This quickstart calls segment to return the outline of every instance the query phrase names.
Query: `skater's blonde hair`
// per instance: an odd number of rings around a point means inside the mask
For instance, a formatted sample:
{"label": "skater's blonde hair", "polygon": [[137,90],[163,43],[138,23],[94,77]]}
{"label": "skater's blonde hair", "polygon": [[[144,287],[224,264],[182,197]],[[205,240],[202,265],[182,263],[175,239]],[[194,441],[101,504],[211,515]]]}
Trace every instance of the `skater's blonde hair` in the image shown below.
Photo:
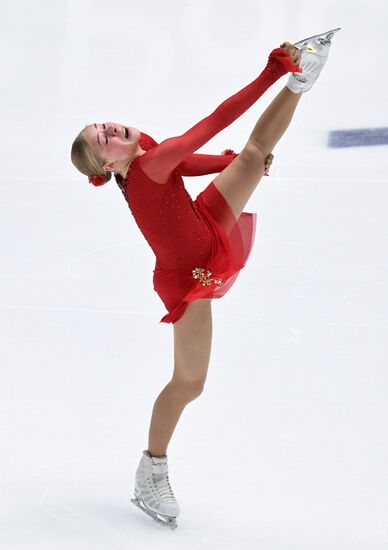
{"label": "skater's blonde hair", "polygon": [[92,148],[81,132],[77,136],[72,145],[71,152],[71,160],[75,167],[83,174],[87,176],[95,176],[100,175],[105,176],[106,181],[110,180],[112,176],[111,172],[105,172],[103,167],[106,161],[103,157]]}

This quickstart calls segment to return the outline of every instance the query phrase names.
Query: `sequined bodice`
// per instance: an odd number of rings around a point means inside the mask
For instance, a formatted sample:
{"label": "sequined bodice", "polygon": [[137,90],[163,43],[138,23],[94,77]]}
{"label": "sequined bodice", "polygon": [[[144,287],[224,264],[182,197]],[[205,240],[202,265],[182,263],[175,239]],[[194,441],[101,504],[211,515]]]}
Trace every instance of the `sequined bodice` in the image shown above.
{"label": "sequined bodice", "polygon": [[155,254],[157,262],[157,266],[163,269],[192,269],[197,265],[203,265],[211,254],[212,241],[210,228],[197,209],[195,203],[185,187],[181,176],[176,169],[171,174],[168,181],[163,184],[159,184],[148,177],[141,168],[138,161],[140,157],[136,157],[131,164],[125,179],[116,174],[116,180],[126,200],[134,218],[139,228]]}

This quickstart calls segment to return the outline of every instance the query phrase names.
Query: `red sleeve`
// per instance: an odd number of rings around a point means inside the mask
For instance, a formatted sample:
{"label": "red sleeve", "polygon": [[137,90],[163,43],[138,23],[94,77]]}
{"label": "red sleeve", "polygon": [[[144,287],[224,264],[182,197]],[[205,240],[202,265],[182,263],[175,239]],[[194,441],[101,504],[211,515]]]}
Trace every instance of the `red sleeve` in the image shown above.
{"label": "red sleeve", "polygon": [[142,166],[142,170],[152,179],[160,183],[165,183],[174,169],[187,157],[206,143],[213,137],[244,113],[275,81],[288,72],[301,72],[300,67],[292,64],[289,56],[285,50],[280,47],[271,52],[266,67],[256,79],[241,90],[224,101],[210,114],[180,136],[168,138],[139,157],[139,162]]}
{"label": "red sleeve", "polygon": [[229,150],[232,152],[220,155],[194,154],[188,155],[177,167],[178,172],[183,176],[197,176],[221,172],[226,167],[231,163],[233,159],[239,155]]}

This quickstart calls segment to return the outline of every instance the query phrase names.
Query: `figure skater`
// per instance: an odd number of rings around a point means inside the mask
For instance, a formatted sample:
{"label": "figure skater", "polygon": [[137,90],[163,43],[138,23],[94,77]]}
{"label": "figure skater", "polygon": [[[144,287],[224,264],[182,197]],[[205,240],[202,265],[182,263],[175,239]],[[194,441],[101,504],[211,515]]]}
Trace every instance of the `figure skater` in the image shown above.
{"label": "figure skater", "polygon": [[[131,501],[157,521],[174,529],[180,509],[169,482],[167,458],[167,447],[184,408],[202,393],[207,375],[212,339],[211,299],[220,298],[230,289],[247,260],[253,244],[256,227],[256,214],[242,211],[264,174],[268,174],[273,158],[272,151],[289,125],[303,93],[311,89],[326,61],[335,29],[295,43],[285,42],[271,52],[265,68],[255,80],[220,104],[214,111],[180,136],[167,138],[159,144],[148,135],[135,128],[111,122],[89,124],[79,134],[72,145],[71,160],[78,170],[87,176],[90,183],[98,187],[110,180],[113,173],[138,226],[155,254],[154,288],[169,312],[159,322],[173,323],[174,349],[174,368],[172,377],[155,401],[148,435],[148,449],[144,450],[135,477],[135,498]],[[228,148],[220,155],[194,154],[197,150],[246,111],[272,85],[287,72],[291,73],[286,86],[281,90],[258,120],[246,144],[238,155]],[[183,185],[182,176],[196,176],[219,173],[194,201]]]}

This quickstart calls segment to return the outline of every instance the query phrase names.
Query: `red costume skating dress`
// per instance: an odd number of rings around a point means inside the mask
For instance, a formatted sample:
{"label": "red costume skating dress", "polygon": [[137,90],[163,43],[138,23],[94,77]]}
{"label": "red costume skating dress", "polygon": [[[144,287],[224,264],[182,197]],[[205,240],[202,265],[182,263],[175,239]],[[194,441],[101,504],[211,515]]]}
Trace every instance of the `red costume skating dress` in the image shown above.
{"label": "red costume skating dress", "polygon": [[169,138],[158,144],[147,134],[141,132],[139,144],[146,152],[133,160],[124,180],[119,174],[115,175],[117,183],[122,191],[137,224],[153,251],[156,258],[153,280],[154,288],[169,312],[159,322],[174,323],[182,316],[189,302],[202,298],[220,298],[230,289],[249,257],[255,238],[257,214],[245,212],[236,220],[225,198],[212,182],[193,200],[184,186],[182,176],[194,176],[220,172],[236,157],[236,153],[217,155],[193,154],[219,132],[244,113],[275,81],[288,72],[300,72],[300,68],[292,64],[285,50],[278,48],[271,52],[267,65],[257,79],[222,103],[214,112],[180,136]]}

